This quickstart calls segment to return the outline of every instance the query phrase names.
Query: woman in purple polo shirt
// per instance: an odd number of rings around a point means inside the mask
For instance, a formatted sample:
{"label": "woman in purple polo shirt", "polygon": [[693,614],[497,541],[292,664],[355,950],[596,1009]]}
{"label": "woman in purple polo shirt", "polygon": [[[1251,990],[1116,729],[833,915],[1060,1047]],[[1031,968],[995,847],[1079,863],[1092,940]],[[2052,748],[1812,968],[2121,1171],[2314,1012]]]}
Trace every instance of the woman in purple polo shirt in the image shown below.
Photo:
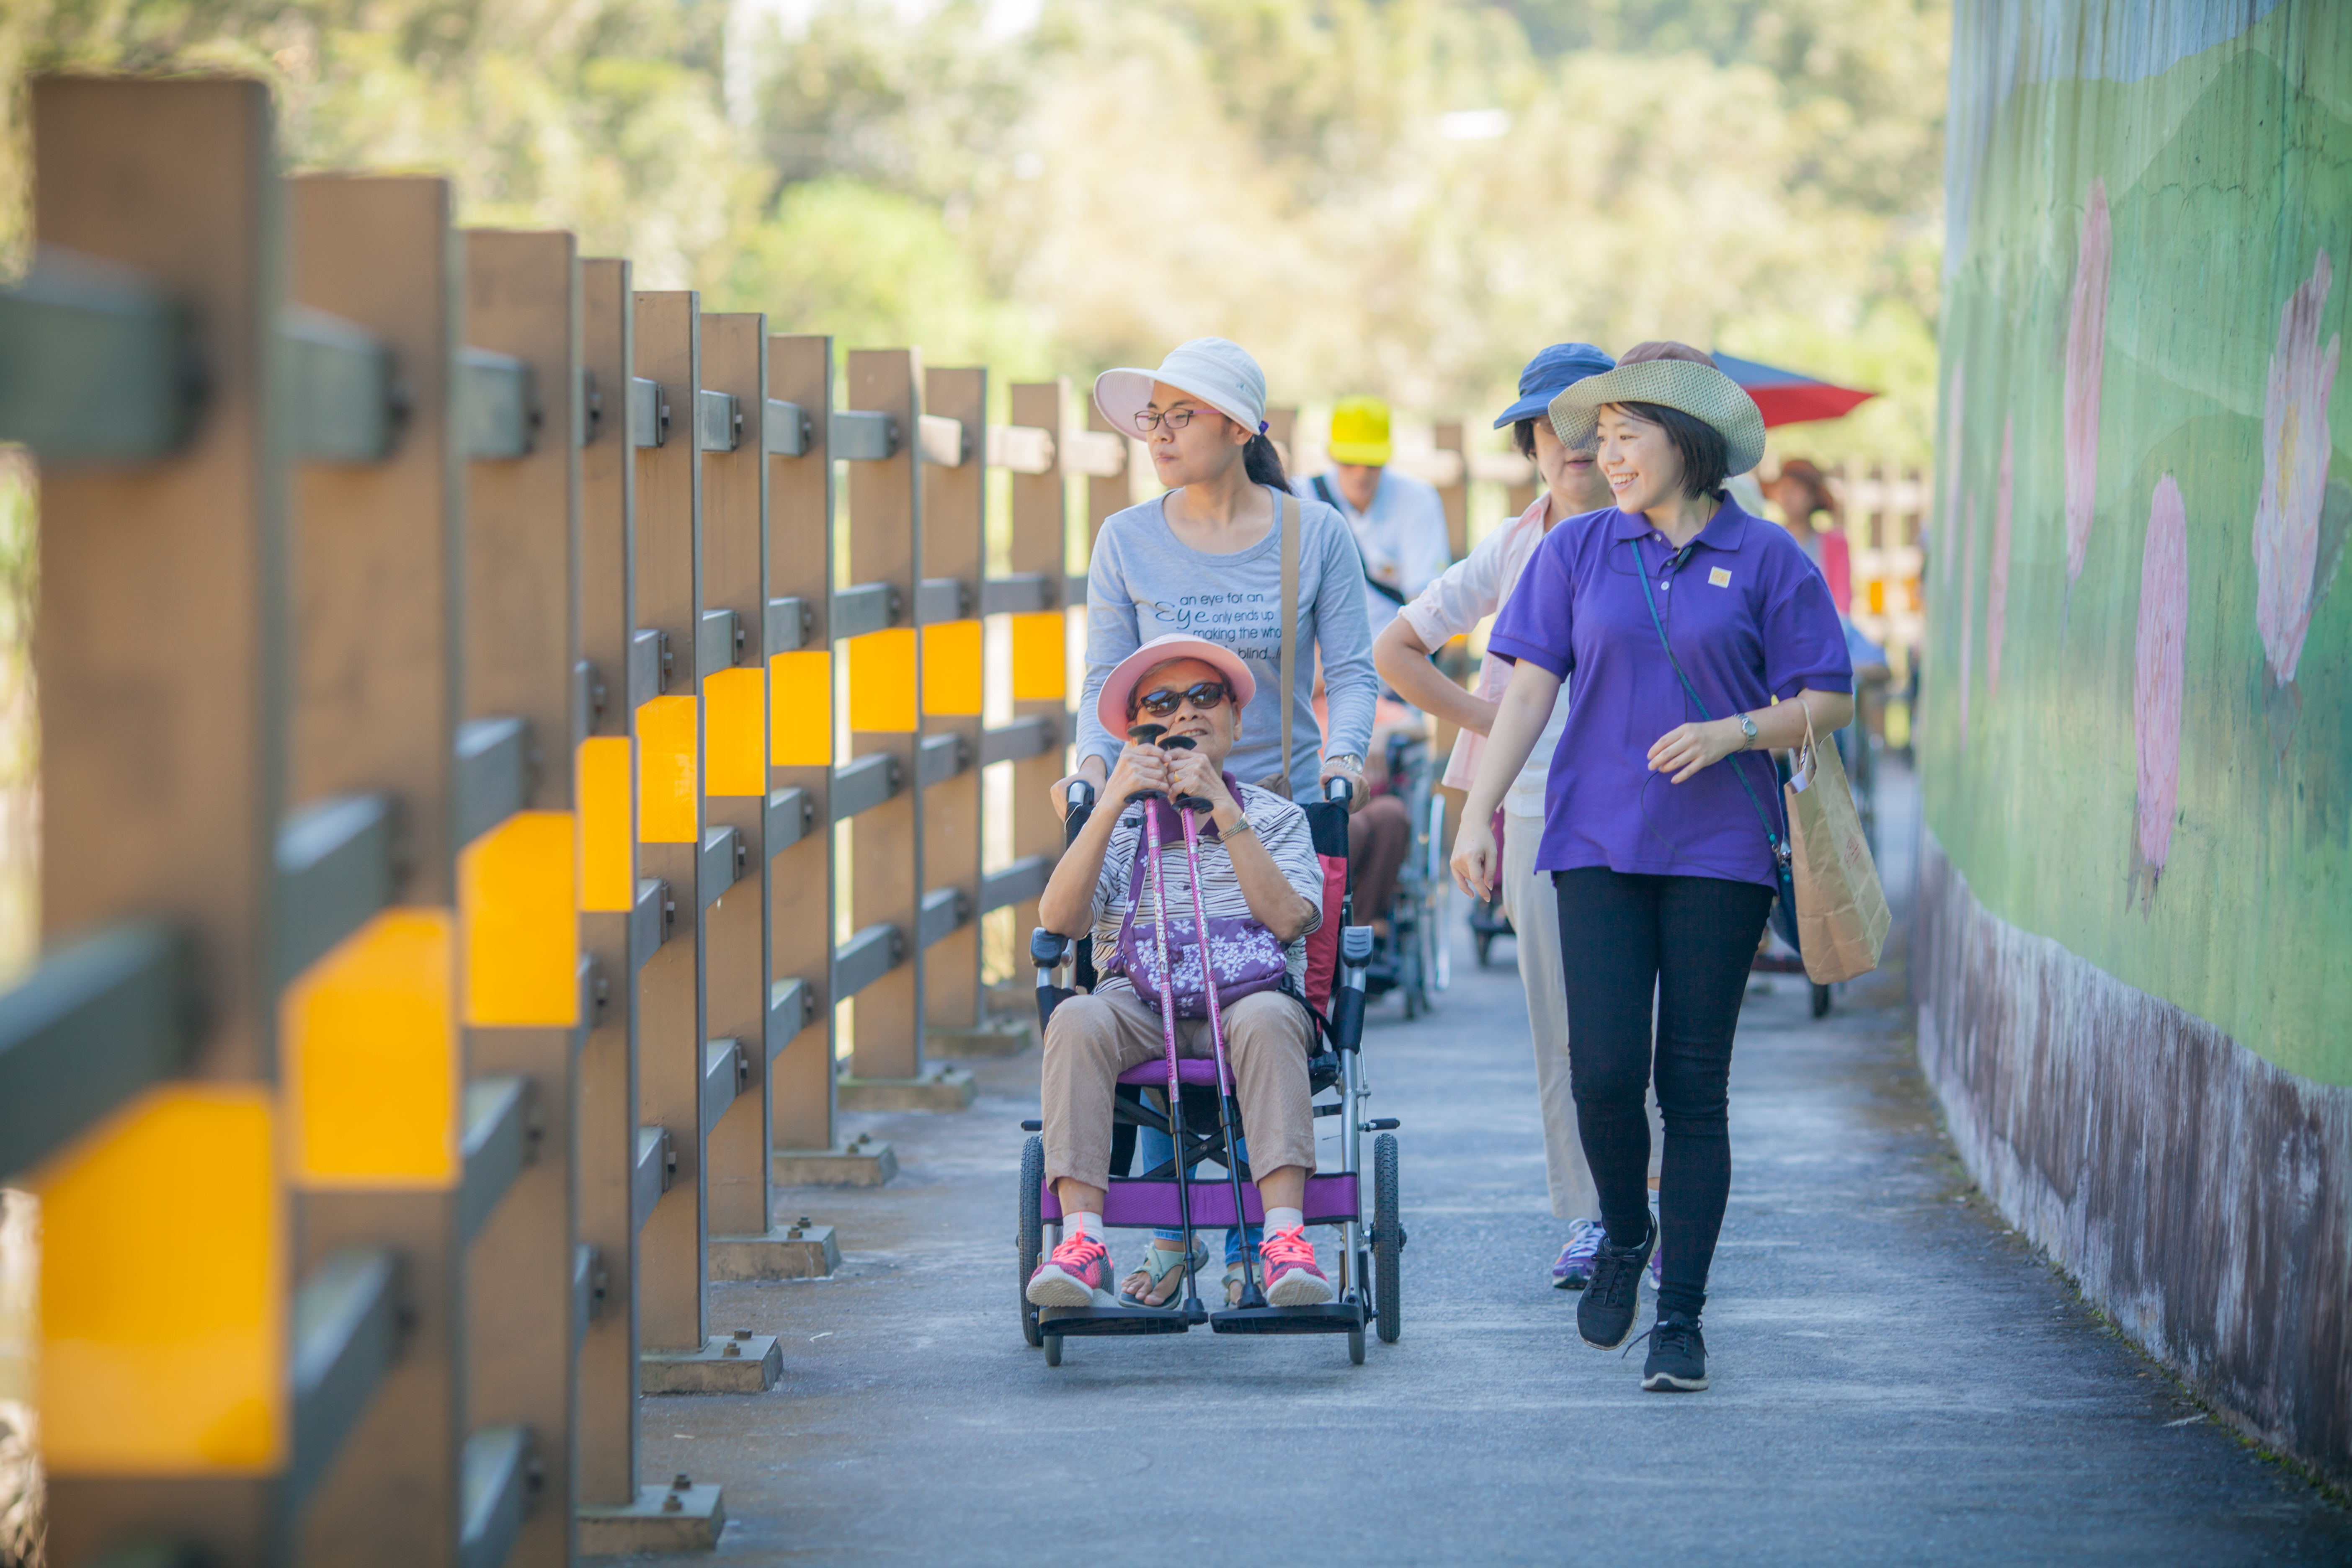
{"label": "woman in purple polo shirt", "polygon": [[[1696,351],[1681,344],[1644,344],[1628,353],[1616,370],[1572,384],[1549,405],[1555,432],[1571,446],[1593,437],[1616,505],[1559,522],[1536,550],[1492,632],[1488,648],[1515,666],[1466,805],[1452,866],[1472,896],[1487,898],[1496,867],[1489,818],[1549,721],[1560,681],[1575,670],[1568,719],[1550,767],[1538,869],[1552,873],[1563,952],[1573,1100],[1607,1234],[1578,1309],[1580,1336],[1601,1349],[1623,1343],[1638,1313],[1640,1279],[1661,1230],[1667,1239],[1643,1387],[1695,1392],[1708,1385],[1699,1314],[1729,1186],[1727,1074],[1748,968],[1780,879],[1786,829],[1770,751],[1801,745],[1808,730],[1827,736],[1851,718],[1851,669],[1841,626],[1822,576],[1785,530],[1746,514],[1721,487],[1761,459],[1764,430],[1756,404]],[[1656,1225],[1645,1202],[1650,1135],[1643,1100],[1654,1073],[1664,1138]]]}

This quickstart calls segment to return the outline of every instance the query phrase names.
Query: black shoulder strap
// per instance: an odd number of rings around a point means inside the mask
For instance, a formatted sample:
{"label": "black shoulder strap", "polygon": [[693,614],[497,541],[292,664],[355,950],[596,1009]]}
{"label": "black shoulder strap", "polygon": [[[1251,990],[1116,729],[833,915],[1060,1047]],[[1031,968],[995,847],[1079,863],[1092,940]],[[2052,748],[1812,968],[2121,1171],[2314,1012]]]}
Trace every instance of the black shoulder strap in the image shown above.
{"label": "black shoulder strap", "polygon": [[1318,498],[1326,504],[1339,510],[1338,500],[1330,489],[1325,477],[1319,475],[1313,477],[1312,485]]}

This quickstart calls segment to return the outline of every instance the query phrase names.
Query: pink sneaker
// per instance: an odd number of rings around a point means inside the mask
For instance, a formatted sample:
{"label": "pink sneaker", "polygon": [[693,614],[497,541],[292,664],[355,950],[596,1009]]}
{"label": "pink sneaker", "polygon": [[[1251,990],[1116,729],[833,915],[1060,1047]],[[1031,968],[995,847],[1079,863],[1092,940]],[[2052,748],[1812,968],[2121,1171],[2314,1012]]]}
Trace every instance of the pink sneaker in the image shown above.
{"label": "pink sneaker", "polygon": [[1296,1307],[1328,1303],[1335,1295],[1331,1286],[1316,1263],[1312,1246],[1304,1238],[1303,1226],[1267,1233],[1260,1247],[1265,1300],[1275,1307]]}
{"label": "pink sneaker", "polygon": [[1118,1304],[1109,1290],[1111,1267],[1107,1247],[1094,1237],[1080,1233],[1068,1236],[1035,1270],[1026,1287],[1026,1300],[1040,1307],[1111,1306]]}

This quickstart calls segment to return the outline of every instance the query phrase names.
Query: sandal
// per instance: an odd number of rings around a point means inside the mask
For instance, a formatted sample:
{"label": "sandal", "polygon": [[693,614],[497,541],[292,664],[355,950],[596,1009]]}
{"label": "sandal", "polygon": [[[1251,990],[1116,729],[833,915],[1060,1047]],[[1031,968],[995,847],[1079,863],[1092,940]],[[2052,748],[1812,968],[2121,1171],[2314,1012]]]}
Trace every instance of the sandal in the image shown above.
{"label": "sandal", "polygon": [[[1180,1274],[1184,1265],[1184,1253],[1161,1247],[1155,1241],[1147,1245],[1146,1258],[1121,1284],[1118,1297],[1122,1305],[1133,1307],[1163,1308],[1171,1303],[1181,1287],[1181,1279],[1160,1296],[1161,1285],[1171,1274]],[[1192,1251],[1193,1268],[1206,1267],[1207,1256],[1206,1245],[1196,1236]]]}

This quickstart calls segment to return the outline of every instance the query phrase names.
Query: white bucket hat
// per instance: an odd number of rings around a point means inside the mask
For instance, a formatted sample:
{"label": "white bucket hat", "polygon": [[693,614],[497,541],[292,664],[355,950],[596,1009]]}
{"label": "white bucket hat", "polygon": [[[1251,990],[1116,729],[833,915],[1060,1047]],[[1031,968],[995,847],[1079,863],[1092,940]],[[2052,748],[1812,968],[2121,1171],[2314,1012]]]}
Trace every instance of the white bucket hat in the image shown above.
{"label": "white bucket hat", "polygon": [[1158,369],[1116,368],[1100,374],[1094,384],[1095,405],[1112,428],[1123,434],[1141,436],[1133,419],[1150,405],[1154,383],[1170,384],[1210,405],[1254,434],[1265,433],[1265,383],[1257,362],[1237,344],[1223,338],[1208,337],[1187,342],[1171,352]]}

